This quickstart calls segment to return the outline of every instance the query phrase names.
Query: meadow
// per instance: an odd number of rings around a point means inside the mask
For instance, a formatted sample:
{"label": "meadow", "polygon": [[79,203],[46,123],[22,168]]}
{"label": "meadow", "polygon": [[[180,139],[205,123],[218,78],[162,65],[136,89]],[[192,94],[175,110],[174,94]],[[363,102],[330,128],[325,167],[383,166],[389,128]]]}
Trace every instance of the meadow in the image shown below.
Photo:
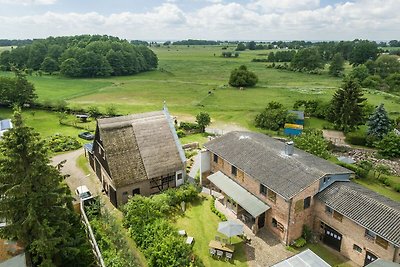
{"label": "meadow", "polygon": [[[172,46],[166,47],[153,48],[159,58],[159,66],[157,70],[131,76],[115,77],[96,79],[70,79],[56,75],[30,76],[29,79],[34,82],[40,102],[66,100],[71,107],[87,107],[93,105],[97,106],[104,111],[106,107],[112,104],[116,107],[118,112],[124,114],[156,110],[161,109],[165,100],[171,113],[185,120],[193,120],[195,115],[200,111],[206,111],[210,113],[214,123],[233,123],[249,129],[254,130],[253,122],[255,115],[265,107],[267,103],[273,100],[278,101],[290,108],[297,99],[318,99],[329,102],[333,93],[341,85],[341,79],[328,76],[328,74],[314,75],[266,68],[266,63],[260,63],[250,62],[254,58],[264,57],[272,50],[241,51],[239,58],[224,58],[220,56],[222,51],[221,46]],[[259,81],[256,87],[242,90],[228,86],[228,81],[231,70],[238,67],[244,64],[258,75]],[[393,95],[372,90],[366,90],[365,95],[373,106],[384,102],[387,110],[394,113],[400,109],[400,97]],[[3,72],[0,75],[11,75]],[[347,65],[346,72],[351,69]]]}

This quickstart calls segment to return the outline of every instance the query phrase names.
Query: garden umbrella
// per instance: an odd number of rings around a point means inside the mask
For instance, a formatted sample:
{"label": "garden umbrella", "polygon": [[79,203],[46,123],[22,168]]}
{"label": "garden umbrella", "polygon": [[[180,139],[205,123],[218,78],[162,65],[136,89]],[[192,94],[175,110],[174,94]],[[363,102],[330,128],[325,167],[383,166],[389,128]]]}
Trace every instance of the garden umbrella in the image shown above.
{"label": "garden umbrella", "polygon": [[230,238],[233,236],[239,235],[243,234],[243,224],[241,224],[231,220],[227,221],[219,223],[218,228],[218,232],[219,232],[225,235]]}

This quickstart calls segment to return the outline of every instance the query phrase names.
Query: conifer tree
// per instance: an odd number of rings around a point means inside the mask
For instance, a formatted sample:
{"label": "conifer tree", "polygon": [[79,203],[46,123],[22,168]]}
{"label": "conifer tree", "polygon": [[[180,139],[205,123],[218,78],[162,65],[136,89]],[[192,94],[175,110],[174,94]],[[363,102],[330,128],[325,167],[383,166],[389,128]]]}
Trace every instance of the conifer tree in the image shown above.
{"label": "conifer tree", "polygon": [[368,127],[367,134],[378,139],[382,139],[391,129],[391,123],[383,104],[381,104],[381,105],[377,107],[375,111],[369,118],[367,123]]}
{"label": "conifer tree", "polygon": [[48,151],[43,142],[32,129],[24,125],[20,110],[16,109],[12,120],[14,128],[4,134],[3,139],[0,143],[0,218],[6,219],[6,226],[0,229],[0,237],[19,241],[26,247],[26,251],[30,253],[34,266],[59,266],[76,261],[72,266],[90,266],[91,259],[90,254],[84,255],[89,247],[85,245],[84,234],[79,235],[80,223],[73,211],[70,192],[63,180],[64,178],[56,168],[50,165]]}
{"label": "conifer tree", "polygon": [[363,98],[362,90],[359,84],[356,80],[352,79],[348,79],[343,82],[342,88],[338,89],[333,96],[331,103],[331,113],[329,116],[337,128],[346,132],[351,131],[355,129],[360,125],[364,123],[364,115],[363,110],[365,98]]}

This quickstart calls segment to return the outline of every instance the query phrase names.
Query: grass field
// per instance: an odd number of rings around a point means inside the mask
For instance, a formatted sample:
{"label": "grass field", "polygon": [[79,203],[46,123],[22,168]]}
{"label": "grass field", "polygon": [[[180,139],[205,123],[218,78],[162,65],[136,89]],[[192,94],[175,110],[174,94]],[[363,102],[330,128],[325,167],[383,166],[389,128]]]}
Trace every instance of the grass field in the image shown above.
{"label": "grass field", "polygon": [[210,205],[210,197],[202,196],[202,199],[190,205],[183,216],[177,218],[174,223],[177,228],[186,230],[187,234],[194,237],[195,242],[194,243],[193,249],[196,255],[200,257],[206,267],[214,267],[234,265],[238,267],[247,266],[247,260],[242,241],[237,237],[232,237],[231,242],[236,245],[233,259],[233,263],[229,264],[223,260],[214,259],[209,254],[209,249],[208,245],[210,241],[214,239],[216,235],[221,235],[217,233],[218,224],[220,220],[216,215],[211,212]]}
{"label": "grass field", "polygon": [[[328,76],[327,74],[317,75],[312,75],[266,68],[266,63],[255,63],[250,60],[270,52],[266,50],[248,51],[242,52],[238,58],[221,58],[221,46],[199,46],[193,47],[179,46],[165,47],[153,48],[159,58],[159,70],[152,71],[131,76],[96,79],[69,79],[54,75],[32,76],[28,78],[35,84],[40,101],[48,101],[67,100],[71,106],[84,107],[95,105],[103,109],[112,103],[117,107],[117,111],[124,114],[144,111],[159,110],[165,99],[171,112],[176,115],[183,117],[192,116],[203,110],[211,114],[213,121],[237,123],[254,131],[253,120],[257,112],[263,109],[269,101],[275,100],[281,102],[290,108],[297,99],[319,99],[328,101],[341,83],[341,79]],[[232,69],[242,64],[245,64],[260,77],[258,87],[241,90],[227,86],[229,76]],[[376,105],[382,102],[388,110],[394,112],[400,110],[400,97],[374,91],[365,91],[369,102]],[[0,75],[11,75],[3,72]],[[347,66],[346,71],[351,70]]]}

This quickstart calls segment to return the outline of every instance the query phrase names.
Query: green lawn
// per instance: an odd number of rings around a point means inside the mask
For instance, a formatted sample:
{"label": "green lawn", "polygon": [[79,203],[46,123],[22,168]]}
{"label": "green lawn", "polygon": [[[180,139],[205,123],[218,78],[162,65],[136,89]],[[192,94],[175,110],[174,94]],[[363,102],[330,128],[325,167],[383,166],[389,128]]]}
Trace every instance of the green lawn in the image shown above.
{"label": "green lawn", "polygon": [[[371,190],[376,192],[387,197],[388,198],[392,199],[392,200],[400,202],[400,193],[399,193],[395,191],[391,188],[380,183],[381,182],[374,181],[370,179],[353,179],[353,181],[370,189]],[[400,178],[396,177],[391,178],[396,181]]]}
{"label": "green lawn", "polygon": [[187,234],[194,237],[195,240],[193,250],[202,260],[205,266],[214,267],[231,265],[240,266],[247,266],[247,261],[242,241],[237,237],[232,238],[232,243],[235,244],[234,261],[230,263],[225,261],[212,258],[209,254],[209,250],[208,243],[218,235],[223,236],[217,233],[217,229],[220,219],[210,211],[210,197],[202,195],[202,199],[188,206],[186,212],[182,217],[178,217],[174,223],[177,228],[186,230]]}
{"label": "green lawn", "polygon": [[[23,118],[27,126],[34,128],[36,132],[40,133],[43,138],[53,135],[57,133],[70,136],[77,137],[80,132],[85,130],[75,128],[70,126],[62,125],[59,123],[59,119],[57,113],[48,111],[38,110],[27,110],[22,112]],[[0,119],[12,118],[12,111],[9,109],[0,108]],[[70,115],[67,117],[69,121],[75,121],[76,119],[74,116]],[[79,138],[78,139],[82,144],[89,142]],[[75,122],[79,125],[91,125],[91,123],[82,124],[78,122]]]}
{"label": "green lawn", "polygon": [[180,139],[181,144],[186,144],[194,142],[198,142],[200,147],[202,147],[204,143],[205,143],[208,141],[208,137],[209,135],[205,133],[196,133],[198,134],[194,134],[188,135],[184,137],[180,138]]}
{"label": "green lawn", "polygon": [[338,254],[331,251],[331,250],[320,244],[308,244],[306,247],[313,251],[316,254],[326,261],[329,264],[333,267],[351,267],[350,260],[349,260]]}

